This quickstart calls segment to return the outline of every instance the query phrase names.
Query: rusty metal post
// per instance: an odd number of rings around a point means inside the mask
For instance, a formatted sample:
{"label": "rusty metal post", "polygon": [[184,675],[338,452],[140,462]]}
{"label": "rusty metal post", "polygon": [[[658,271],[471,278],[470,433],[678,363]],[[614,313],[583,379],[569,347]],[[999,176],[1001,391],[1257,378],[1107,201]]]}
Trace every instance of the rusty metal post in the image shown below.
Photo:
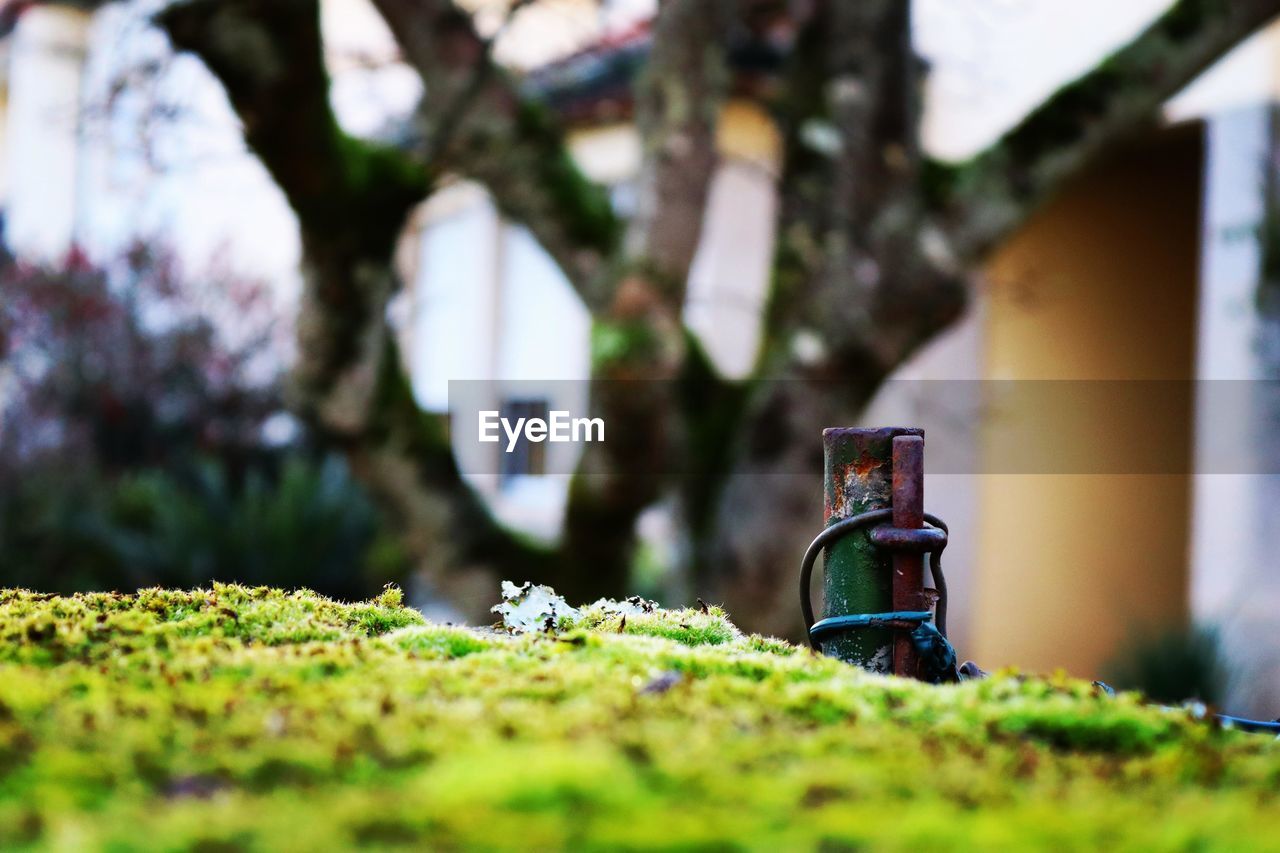
{"label": "rusty metal post", "polygon": [[[855,428],[830,428],[823,431],[824,461],[824,515],[826,526],[861,513],[890,507],[892,495],[893,446],[895,437],[908,436],[923,438],[923,430],[904,428],[859,429]],[[855,531],[831,544],[824,555],[824,616],[887,612],[894,609],[892,560],[888,552],[873,545],[866,530]],[[868,628],[833,638],[825,648],[826,653],[874,672],[888,674],[893,671],[893,636],[888,628]]]}
{"label": "rusty metal post", "polygon": [[[923,476],[923,460],[924,438],[918,435],[899,435],[892,439],[892,522],[896,529],[918,529],[924,527]],[[892,603],[894,611],[923,611],[928,609],[923,582],[923,554],[918,551],[900,550],[893,553]],[[919,660],[910,636],[905,632],[898,632],[894,644],[893,666],[895,675],[919,678]]]}

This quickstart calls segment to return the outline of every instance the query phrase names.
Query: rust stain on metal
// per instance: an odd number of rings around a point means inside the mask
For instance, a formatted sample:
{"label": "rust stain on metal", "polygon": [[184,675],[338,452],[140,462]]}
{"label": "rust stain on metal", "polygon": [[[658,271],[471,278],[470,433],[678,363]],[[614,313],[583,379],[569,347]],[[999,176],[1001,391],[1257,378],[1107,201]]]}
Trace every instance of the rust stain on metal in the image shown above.
{"label": "rust stain on metal", "polygon": [[890,473],[884,461],[876,459],[865,453],[850,463],[837,464],[833,473],[834,487],[831,491],[831,503],[825,507],[827,518],[844,518],[861,511],[868,505],[881,505],[889,502],[890,490]]}
{"label": "rust stain on metal", "polygon": [[850,467],[855,477],[860,480],[865,480],[877,469],[882,468],[885,464],[883,460],[876,459],[864,450],[860,458],[851,463]]}
{"label": "rust stain on metal", "polygon": [[837,464],[832,472],[832,488],[826,490],[826,499],[824,509],[824,517],[828,519],[835,518],[843,518],[849,515],[847,507],[845,484],[849,475],[847,470],[849,466]]}
{"label": "rust stain on metal", "polygon": [[844,472],[843,490],[847,501],[852,501],[856,507],[876,506],[889,503],[891,491],[889,471],[884,464],[860,464],[861,459],[848,465]]}

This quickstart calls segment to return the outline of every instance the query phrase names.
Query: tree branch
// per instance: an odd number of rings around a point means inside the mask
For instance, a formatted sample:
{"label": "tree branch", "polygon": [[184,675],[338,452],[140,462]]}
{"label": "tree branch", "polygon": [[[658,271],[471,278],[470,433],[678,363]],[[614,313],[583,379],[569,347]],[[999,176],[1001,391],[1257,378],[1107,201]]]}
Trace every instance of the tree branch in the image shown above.
{"label": "tree branch", "polygon": [[731,81],[726,42],[737,11],[735,0],[668,0],[660,7],[653,29],[653,44],[646,67],[637,84],[636,122],[644,145],[637,209],[627,232],[627,254],[661,289],[669,308],[678,315],[682,309],[686,282],[700,237],[711,179],[718,163],[716,132],[719,112]]}
{"label": "tree branch", "polygon": [[610,442],[587,450],[571,490],[564,528],[564,546],[569,564],[590,572],[609,573],[602,578],[615,586],[626,583],[638,515],[662,495],[669,484],[672,457],[681,452],[683,426],[675,382],[684,367],[689,349],[682,321],[686,283],[700,237],[711,180],[717,164],[716,131],[720,109],[729,86],[728,39],[738,8],[737,0],[667,0],[659,8],[648,65],[637,85],[637,118],[643,148],[637,213],[630,223],[617,286],[610,303],[596,317],[596,349],[593,367],[593,404],[611,426]]}
{"label": "tree branch", "polygon": [[447,416],[424,412],[417,403],[393,340],[388,338],[373,416],[362,439],[347,446],[352,468],[373,491],[402,534],[402,542],[435,587],[433,591],[462,610],[468,619],[484,619],[499,581],[513,577],[533,580],[569,590],[572,585],[555,553],[509,531],[495,519],[482,498],[463,479],[450,441]]}
{"label": "tree branch", "polygon": [[553,580],[551,555],[522,541],[500,526],[459,474],[443,423],[418,408],[386,324],[386,303],[395,283],[392,255],[406,215],[428,192],[428,172],[396,151],[349,137],[339,129],[329,103],[317,0],[189,0],[169,6],[157,18],[176,48],[197,54],[220,80],[244,126],[246,139],[283,191],[299,218],[303,245],[304,294],[298,324],[299,354],[292,388],[299,413],[325,438],[345,450],[354,470],[388,508],[416,562],[447,597],[458,603],[489,601],[498,573],[518,564],[532,577]]}
{"label": "tree branch", "polygon": [[800,31],[785,78],[782,117],[787,149],[782,186],[781,220],[768,327],[779,355],[773,366],[789,362],[790,333],[799,327],[822,342],[824,352],[786,370],[843,376],[860,387],[873,387],[923,342],[956,316],[963,302],[955,270],[941,268],[923,247],[928,235],[927,211],[918,196],[922,163],[918,141],[920,64],[911,43],[910,4],[899,0],[821,4]]}
{"label": "tree branch", "polygon": [[485,184],[500,211],[509,219],[526,226],[554,259],[589,307],[598,308],[610,298],[609,262],[620,241],[621,228],[605,191],[585,178],[568,155],[562,130],[547,109],[521,99],[509,75],[494,64],[484,41],[477,36],[468,17],[447,0],[374,0],[409,62],[423,78],[427,90],[419,115],[425,127],[426,150],[440,159],[431,166],[456,171]]}
{"label": "tree branch", "polygon": [[1110,146],[1156,121],[1162,105],[1232,47],[1280,13],[1280,0],[1180,0],[1131,42],[1078,79],[1062,88],[984,152],[963,166],[931,165],[927,190],[944,213],[955,253],[963,262],[980,258],[1069,178],[1079,172]]}
{"label": "tree branch", "polygon": [[[166,6],[155,18],[177,49],[197,55],[222,83],[234,109],[241,119],[247,143],[260,158],[308,230],[333,236],[355,230],[362,247],[379,254],[393,240],[404,213],[426,195],[429,186],[428,173],[394,150],[347,136],[339,127],[329,103],[330,83],[323,56],[317,0],[275,0],[267,4],[245,0],[187,0]],[[370,223],[352,215],[351,203],[360,204],[362,213],[380,214]]]}
{"label": "tree branch", "polygon": [[[674,0],[663,4],[656,22],[652,57],[638,93],[639,126],[646,150],[641,177],[641,209],[620,247],[621,227],[604,192],[584,179],[569,156],[559,124],[547,108],[521,99],[509,77],[494,65],[484,42],[476,36],[468,18],[444,0],[374,0],[426,87],[422,116],[429,148],[440,153],[442,165],[484,182],[504,216],[526,225],[562,268],[597,319],[597,339],[623,342],[621,348],[598,348],[594,378],[673,378],[683,360],[684,338],[680,323],[685,282],[698,243],[709,184],[716,163],[715,128],[721,101],[730,84],[724,43],[737,3],[723,0],[711,4]],[[665,455],[671,451],[672,401],[662,383],[645,383],[646,392],[606,381],[596,384],[592,401],[615,427],[608,448],[589,452],[572,490],[566,519],[564,548],[569,569],[602,593],[625,583],[636,516],[661,492]]]}
{"label": "tree branch", "polygon": [[304,252],[305,289],[298,331],[299,354],[291,388],[302,415],[327,430],[348,434],[360,431],[368,417],[383,351],[385,305],[393,286],[389,258],[406,214],[429,191],[429,174],[394,150],[352,138],[341,131],[328,101],[329,80],[324,62],[317,0],[187,0],[168,6],[155,17],[176,49],[195,53],[221,82],[243,126],[246,140],[278,184],[299,218]]}
{"label": "tree branch", "polygon": [[911,40],[911,4],[902,0],[865,0],[855,3],[832,3],[829,8],[826,47],[828,62],[827,98],[830,118],[841,139],[831,196],[836,207],[833,228],[855,231],[854,237],[865,243],[876,236],[868,232],[892,193],[903,189],[918,167],[919,65]]}

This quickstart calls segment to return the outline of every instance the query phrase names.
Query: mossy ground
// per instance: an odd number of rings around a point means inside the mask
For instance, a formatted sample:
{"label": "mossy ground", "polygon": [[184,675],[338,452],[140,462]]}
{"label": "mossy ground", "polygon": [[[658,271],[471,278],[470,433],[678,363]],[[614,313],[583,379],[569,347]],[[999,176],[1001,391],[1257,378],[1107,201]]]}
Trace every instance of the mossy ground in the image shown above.
{"label": "mossy ground", "polygon": [[1280,848],[1280,747],[1272,738],[1221,730],[1186,713],[1144,706],[1134,696],[1105,699],[1086,682],[1001,676],[956,686],[932,687],[869,675],[778,641],[743,636],[717,611],[663,611],[626,618],[591,611],[555,635],[506,636],[428,624],[391,592],[368,604],[345,605],[307,594],[219,585],[211,590],[55,597],[0,590],[0,849],[331,849],[357,845],[432,848],[901,849],[947,847],[1087,849]]}

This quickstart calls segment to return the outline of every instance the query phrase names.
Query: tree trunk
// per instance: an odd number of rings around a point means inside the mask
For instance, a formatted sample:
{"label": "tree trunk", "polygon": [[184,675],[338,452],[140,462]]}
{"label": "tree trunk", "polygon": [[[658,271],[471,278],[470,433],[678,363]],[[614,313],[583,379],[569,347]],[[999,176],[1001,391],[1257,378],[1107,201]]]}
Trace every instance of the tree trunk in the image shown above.
{"label": "tree trunk", "polygon": [[738,623],[752,630],[797,639],[802,632],[795,580],[804,549],[822,528],[822,428],[849,425],[874,392],[874,385],[851,382],[839,388],[825,378],[795,372],[788,378],[766,383],[755,401],[732,468],[722,486],[712,520],[699,542],[695,585],[701,598],[723,604]]}

